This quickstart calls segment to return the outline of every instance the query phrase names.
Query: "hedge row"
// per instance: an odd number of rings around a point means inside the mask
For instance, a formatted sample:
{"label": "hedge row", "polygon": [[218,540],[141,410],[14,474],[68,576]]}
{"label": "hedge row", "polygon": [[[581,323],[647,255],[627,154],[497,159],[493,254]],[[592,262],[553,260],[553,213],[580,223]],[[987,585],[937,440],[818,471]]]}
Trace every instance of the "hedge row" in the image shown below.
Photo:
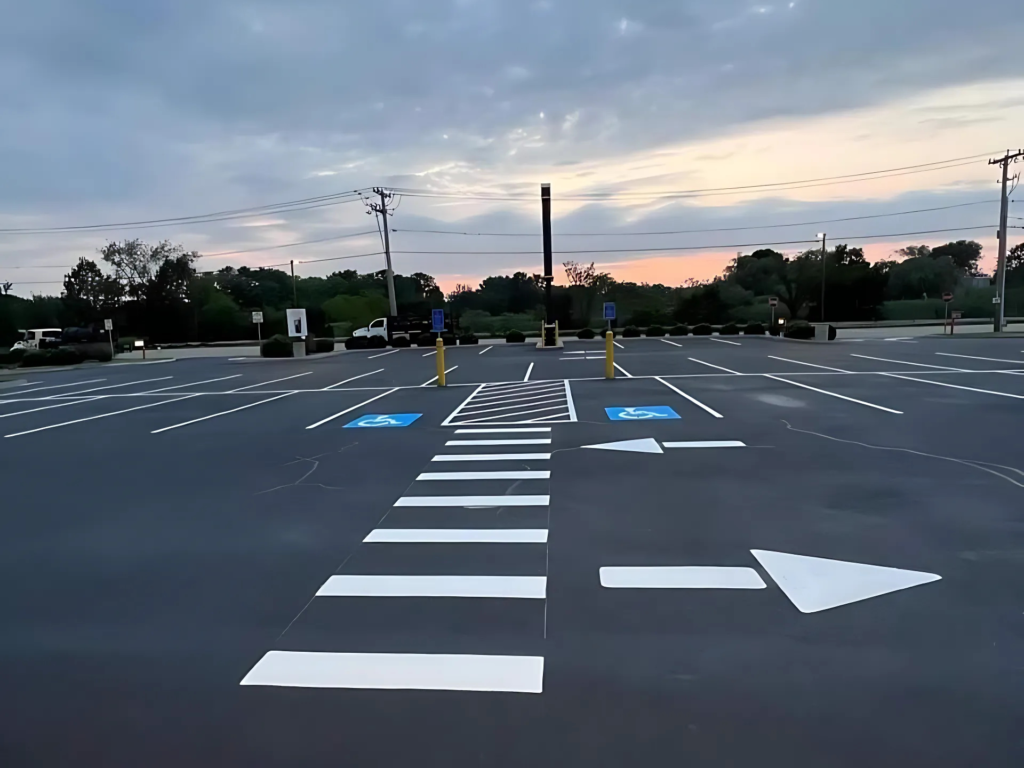
{"label": "hedge row", "polygon": [[26,350],[18,349],[10,350],[0,353],[0,364],[15,365],[22,367],[36,367],[74,365],[90,361],[109,362],[113,359],[109,349],[94,350],[87,353],[72,347],[61,347],[53,349],[34,349]]}

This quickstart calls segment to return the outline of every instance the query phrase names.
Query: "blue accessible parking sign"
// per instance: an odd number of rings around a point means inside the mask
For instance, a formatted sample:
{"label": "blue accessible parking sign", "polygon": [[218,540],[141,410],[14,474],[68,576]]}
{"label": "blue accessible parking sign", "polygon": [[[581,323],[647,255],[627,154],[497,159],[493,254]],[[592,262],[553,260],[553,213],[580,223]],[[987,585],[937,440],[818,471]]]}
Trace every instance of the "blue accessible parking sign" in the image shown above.
{"label": "blue accessible parking sign", "polygon": [[370,428],[393,427],[405,427],[410,425],[422,415],[418,413],[408,413],[406,414],[371,414],[365,415],[345,425],[344,428]]}
{"label": "blue accessible parking sign", "polygon": [[612,421],[647,421],[663,419],[679,419],[680,417],[672,408],[665,406],[646,406],[644,407],[609,407],[605,408],[607,415]]}

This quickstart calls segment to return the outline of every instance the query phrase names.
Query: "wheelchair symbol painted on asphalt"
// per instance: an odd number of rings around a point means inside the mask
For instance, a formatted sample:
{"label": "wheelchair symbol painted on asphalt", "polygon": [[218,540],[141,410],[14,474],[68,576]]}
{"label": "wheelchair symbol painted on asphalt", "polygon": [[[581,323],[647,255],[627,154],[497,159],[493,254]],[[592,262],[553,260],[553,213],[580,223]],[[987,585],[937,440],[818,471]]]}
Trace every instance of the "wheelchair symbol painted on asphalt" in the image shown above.
{"label": "wheelchair symbol painted on asphalt", "polygon": [[609,407],[605,408],[608,417],[614,421],[645,421],[667,419],[679,419],[680,417],[672,408],[665,406],[645,406],[643,407]]}
{"label": "wheelchair symbol painted on asphalt", "polygon": [[345,425],[344,428],[375,428],[398,427],[405,427],[411,424],[423,414],[371,414],[365,415]]}

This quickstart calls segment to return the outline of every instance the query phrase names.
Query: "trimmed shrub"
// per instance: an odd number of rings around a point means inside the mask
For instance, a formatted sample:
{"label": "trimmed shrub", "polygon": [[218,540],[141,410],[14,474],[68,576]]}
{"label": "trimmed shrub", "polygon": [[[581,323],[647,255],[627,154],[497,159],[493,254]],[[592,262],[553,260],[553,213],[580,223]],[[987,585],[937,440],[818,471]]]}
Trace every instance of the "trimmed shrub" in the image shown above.
{"label": "trimmed shrub", "polygon": [[624,329],[622,334],[623,338],[639,338],[641,335],[640,329],[635,326],[630,325]]}
{"label": "trimmed shrub", "polygon": [[367,338],[367,347],[370,349],[383,349],[387,347],[387,339],[382,336],[372,336]]}
{"label": "trimmed shrub", "polygon": [[814,328],[809,322],[802,320],[796,320],[788,323],[784,334],[786,338],[807,340],[814,338],[815,332]]}
{"label": "trimmed shrub", "polygon": [[458,339],[458,343],[461,345],[474,345],[479,344],[479,338],[472,333],[463,333]]}
{"label": "trimmed shrub", "polygon": [[765,335],[765,328],[763,324],[756,322],[752,323],[748,323],[744,330],[744,335]]}
{"label": "trimmed shrub", "polygon": [[20,364],[23,367],[36,367],[47,366],[51,364],[50,359],[51,354],[49,350],[31,349],[25,352]]}
{"label": "trimmed shrub", "polygon": [[20,363],[25,353],[25,349],[19,348],[17,349],[11,349],[4,352],[0,352],[0,364],[16,364]]}
{"label": "trimmed shrub", "polygon": [[435,339],[434,335],[428,332],[423,332],[415,340],[416,345],[420,347],[431,347],[435,346]]}
{"label": "trimmed shrub", "polygon": [[443,332],[440,337],[442,342],[443,346],[457,346],[457,341],[456,336],[452,333],[448,332]]}
{"label": "trimmed shrub", "polygon": [[693,327],[692,334],[695,336],[709,336],[713,334],[713,329],[711,325],[706,323],[701,323]]}
{"label": "trimmed shrub", "polygon": [[577,334],[577,338],[583,340],[591,340],[595,338],[596,334],[591,328],[585,328],[580,330]]}
{"label": "trimmed shrub", "polygon": [[408,348],[412,345],[410,339],[406,336],[396,336],[393,337],[391,346],[394,348]]}
{"label": "trimmed shrub", "polygon": [[505,336],[506,343],[524,343],[526,339],[525,335],[520,331],[513,329],[508,332]]}
{"label": "trimmed shrub", "polygon": [[47,364],[52,365],[73,365],[81,363],[85,361],[85,356],[78,351],[67,347],[60,347],[49,351],[49,359]]}
{"label": "trimmed shrub", "polygon": [[722,326],[719,330],[719,335],[738,335],[740,332],[740,327],[735,323],[731,322]]}
{"label": "trimmed shrub", "polygon": [[662,337],[666,335],[666,330],[661,326],[657,325],[653,325],[648,327],[645,335],[650,338],[657,337]]}
{"label": "trimmed shrub", "polygon": [[615,339],[615,334],[614,330],[602,329],[597,332],[597,334],[600,338],[604,339],[610,334]]}
{"label": "trimmed shrub", "polygon": [[334,351],[335,345],[335,341],[333,337],[329,338],[319,338],[315,339],[315,353],[325,353]]}
{"label": "trimmed shrub", "polygon": [[261,353],[261,357],[270,358],[278,358],[293,357],[293,351],[292,342],[289,337],[279,334],[273,336],[262,343],[260,349]]}
{"label": "trimmed shrub", "polygon": [[684,324],[680,324],[673,327],[667,332],[671,336],[685,336],[689,334],[690,330],[689,326]]}
{"label": "trimmed shrub", "polygon": [[347,350],[363,350],[368,348],[368,341],[367,337],[354,337],[354,336],[345,340],[344,345]]}

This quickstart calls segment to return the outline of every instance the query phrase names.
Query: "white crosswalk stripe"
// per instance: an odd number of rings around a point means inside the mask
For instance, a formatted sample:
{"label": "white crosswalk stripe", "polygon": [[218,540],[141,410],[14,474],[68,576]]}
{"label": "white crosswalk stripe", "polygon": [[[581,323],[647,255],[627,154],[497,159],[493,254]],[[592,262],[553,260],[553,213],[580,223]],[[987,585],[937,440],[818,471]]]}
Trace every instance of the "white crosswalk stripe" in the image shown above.
{"label": "white crosswalk stripe", "polygon": [[552,423],[577,421],[569,380],[482,384],[442,422],[442,426],[467,425],[528,424],[543,420]]}

